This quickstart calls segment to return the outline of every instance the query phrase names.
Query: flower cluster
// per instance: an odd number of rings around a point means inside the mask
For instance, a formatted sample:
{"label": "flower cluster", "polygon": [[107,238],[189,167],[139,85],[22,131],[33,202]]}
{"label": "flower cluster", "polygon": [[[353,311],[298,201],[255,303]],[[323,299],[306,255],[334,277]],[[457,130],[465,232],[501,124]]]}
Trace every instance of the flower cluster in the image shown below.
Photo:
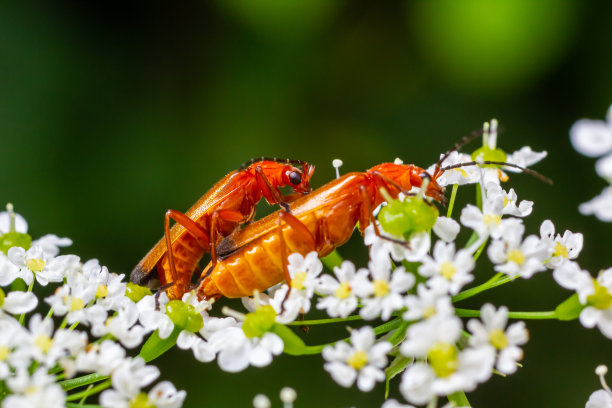
{"label": "flower cluster", "polygon": [[[576,121],[570,130],[570,137],[572,144],[577,151],[582,154],[589,157],[593,157],[604,156],[596,162],[595,167],[597,174],[605,180],[608,184],[612,183],[612,105],[608,108],[607,121],[587,119],[583,119]],[[591,200],[580,205],[579,210],[582,214],[589,215],[595,215],[598,219],[608,222],[612,222],[612,187],[607,185],[600,194]]]}
{"label": "flower cluster", "polygon": [[[0,287],[0,336],[0,364],[1,406],[63,406],[72,401],[93,401],[96,395],[102,407],[179,407],[187,395],[166,381],[153,384],[161,372],[148,363],[173,346],[189,351],[200,362],[216,361],[222,370],[230,372],[269,365],[282,352],[293,355],[321,354],[324,368],[339,385],[369,392],[379,383],[397,381],[400,393],[409,404],[437,406],[439,397],[448,397],[449,406],[467,406],[466,394],[496,374],[509,375],[517,372],[529,334],[523,320],[546,318],[564,320],[578,319],[586,328],[596,328],[612,340],[612,268],[601,271],[595,279],[576,262],[583,247],[583,234],[566,231],[558,234],[552,220],[543,220],[537,235],[528,233],[523,219],[532,213],[534,202],[519,199],[516,190],[501,185],[510,178],[507,173],[523,170],[547,156],[526,146],[509,155],[497,146],[497,122],[493,120],[484,126],[482,146],[468,156],[453,149],[428,169],[429,178],[422,176],[422,186],[395,198],[383,189],[379,192],[386,202],[376,209],[362,236],[370,257],[366,267],[359,267],[334,252],[320,260],[318,252],[290,254],[286,260],[289,281],[242,300],[245,311],[216,307],[213,301],[199,298],[195,291],[185,293],[181,299],[169,299],[166,293],[125,282],[125,275],[113,273],[96,260],[82,262],[77,255],[60,255],[60,248],[71,244],[69,239],[48,235],[34,241],[27,234],[27,222],[9,206],[0,216]],[[456,303],[501,285],[549,271],[560,286],[576,292],[550,312],[512,312],[505,306],[486,303],[474,310],[457,308]],[[346,337],[321,345],[307,345],[292,327],[350,322],[362,324],[349,330]],[[572,130],[574,143],[590,155],[604,153],[595,145],[604,143],[586,130],[593,124],[578,122]],[[441,216],[435,203],[426,195],[429,182],[452,189],[446,216]],[[453,215],[454,202],[460,185],[476,185],[476,199]],[[476,275],[477,261],[484,254],[494,266],[492,276]],[[610,390],[594,393],[586,406],[596,408],[605,406]],[[52,285],[56,289],[41,302],[34,293],[35,287]],[[256,396],[255,406],[270,406],[268,397]],[[295,399],[295,392],[286,391],[282,401],[290,405]],[[413,407],[390,399],[383,407]],[[308,320],[307,315],[317,310],[329,317]],[[44,304],[49,308],[45,316],[33,311]],[[598,165],[605,174],[608,160]],[[607,148],[612,150],[612,134]]]}
{"label": "flower cluster", "polygon": [[[2,407],[64,407],[69,401],[84,400],[100,391],[99,404],[105,407],[131,407],[138,402],[147,406],[174,408],[182,405],[185,394],[166,381],[156,384],[147,394],[141,390],[152,383],[160,374],[156,367],[147,365],[141,356],[128,356],[126,349],[140,345],[148,329],[138,323],[137,304],[122,275],[111,273],[95,259],[82,263],[76,255],[59,255],[60,248],[71,244],[70,239],[47,235],[33,242],[27,233],[27,222],[9,207],[7,212],[0,213],[0,237],[3,247],[0,254],[0,289],[0,383],[4,386],[0,398]],[[57,285],[55,292],[43,300],[49,307],[45,316],[33,312],[40,304],[33,291],[36,285]],[[94,388],[71,393],[70,390],[97,383]],[[74,378],[77,374],[89,374],[89,376]]]}

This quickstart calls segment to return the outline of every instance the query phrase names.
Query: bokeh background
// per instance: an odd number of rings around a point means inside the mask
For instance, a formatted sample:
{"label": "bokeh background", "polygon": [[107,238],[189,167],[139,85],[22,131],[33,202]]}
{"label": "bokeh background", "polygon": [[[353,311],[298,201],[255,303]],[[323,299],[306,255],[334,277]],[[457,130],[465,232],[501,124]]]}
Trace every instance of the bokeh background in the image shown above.
{"label": "bokeh background", "polygon": [[[95,257],[114,271],[126,274],[162,233],[163,212],[169,208],[185,210],[217,180],[249,158],[261,155],[300,158],[318,166],[311,184],[316,188],[333,178],[332,158],[344,160],[342,171],[361,171],[375,164],[397,158],[426,167],[457,140],[494,116],[505,129],[498,144],[510,153],[524,145],[549,152],[549,157],[535,168],[556,181],[552,187],[524,174],[510,178],[520,198],[536,201],[533,215],[526,221],[529,233],[537,233],[541,221],[550,217],[560,230],[583,231],[586,239],[580,262],[593,272],[612,264],[610,241],[612,226],[578,214],[577,205],[598,194],[605,184],[594,172],[594,160],[580,156],[570,146],[567,129],[580,117],[603,118],[612,99],[611,2],[442,0],[434,2],[364,1],[213,0],[194,4],[152,1],[134,5],[121,2],[0,2],[0,203],[11,201],[29,221],[33,236],[51,232],[74,239],[71,251],[86,259]],[[509,378],[496,377],[468,395],[475,407],[581,407],[599,384],[592,371],[598,363],[612,364],[611,343],[597,331],[582,329],[578,322],[529,321],[532,339],[525,348],[524,368]],[[268,393],[279,407],[277,392],[286,384],[298,389],[298,406],[343,407],[379,406],[384,394],[382,386],[367,394],[337,386],[323,369],[321,356],[305,358],[280,357],[267,369],[251,368],[238,375],[223,373],[213,364],[198,364],[189,353],[172,351],[158,361],[164,377],[189,392],[185,406],[248,407],[256,392]],[[477,307],[488,299],[516,310],[549,310],[569,295],[546,272],[462,304]],[[365,262],[365,250],[356,238],[340,250],[345,257]],[[327,340],[317,328],[307,341],[317,343]],[[459,200],[471,199],[474,188],[460,189]],[[491,271],[485,263],[476,273],[483,280]]]}

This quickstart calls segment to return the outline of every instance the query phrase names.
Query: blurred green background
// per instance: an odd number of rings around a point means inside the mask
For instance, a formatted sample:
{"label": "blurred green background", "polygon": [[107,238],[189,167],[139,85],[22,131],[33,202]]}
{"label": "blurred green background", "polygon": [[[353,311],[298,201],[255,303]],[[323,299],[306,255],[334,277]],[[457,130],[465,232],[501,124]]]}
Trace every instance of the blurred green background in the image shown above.
{"label": "blurred green background", "polygon": [[[612,226],[578,214],[577,205],[598,194],[605,184],[594,172],[594,160],[580,156],[569,145],[568,128],[580,117],[603,118],[612,98],[611,3],[541,0],[411,2],[250,0],[217,1],[188,3],[153,2],[1,2],[0,14],[0,203],[11,201],[28,220],[34,236],[52,232],[75,240],[71,251],[86,259],[95,257],[118,273],[127,273],[161,235],[165,209],[185,210],[221,177],[247,159],[263,155],[304,159],[318,166],[311,184],[316,188],[333,178],[332,158],[343,158],[342,172],[365,170],[372,165],[397,158],[426,167],[462,136],[496,116],[505,130],[498,144],[510,152],[527,144],[550,155],[534,168],[555,179],[552,188],[529,176],[517,175],[510,178],[521,199],[535,200],[535,212],[526,222],[529,233],[537,233],[542,219],[551,218],[559,230],[584,231],[586,243],[579,262],[593,272],[612,264],[609,240]],[[612,364],[611,343],[596,330],[582,329],[578,322],[528,322],[532,340],[525,346],[524,368],[510,378],[495,377],[468,396],[477,407],[581,407],[599,384],[592,371],[598,363]],[[248,407],[255,393],[267,393],[278,407],[277,392],[287,384],[298,390],[297,407],[378,407],[384,395],[382,385],[368,394],[336,385],[322,368],[321,356],[305,358],[280,357],[266,369],[251,368],[236,376],[218,371],[215,364],[198,364],[188,352],[173,351],[158,361],[164,378],[189,391],[185,406]],[[550,310],[570,294],[555,284],[547,272],[460,305],[477,307],[488,299],[518,310]],[[340,250],[347,258],[363,260],[365,251],[357,238]],[[317,343],[329,340],[317,327],[307,341]],[[473,187],[460,189],[459,200],[472,199]],[[485,264],[476,273],[483,280],[491,271]],[[398,379],[391,384],[397,396]]]}

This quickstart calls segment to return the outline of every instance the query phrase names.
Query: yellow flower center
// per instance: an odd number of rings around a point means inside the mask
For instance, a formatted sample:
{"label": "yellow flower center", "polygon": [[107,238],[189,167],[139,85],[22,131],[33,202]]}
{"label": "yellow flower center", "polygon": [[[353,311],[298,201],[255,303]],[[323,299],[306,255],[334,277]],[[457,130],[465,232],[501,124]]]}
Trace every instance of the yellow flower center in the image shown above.
{"label": "yellow flower center", "polygon": [[427,318],[431,317],[436,314],[436,310],[435,307],[430,305],[430,306],[425,307],[423,311],[423,315],[426,319]]}
{"label": "yellow flower center", "polygon": [[524,264],[525,258],[522,252],[518,249],[514,249],[509,251],[508,250],[507,259],[507,260],[515,263],[518,265]]}
{"label": "yellow flower center", "polygon": [[42,259],[38,258],[34,258],[32,259],[27,259],[25,263],[27,268],[33,272],[39,272],[43,270],[45,266],[45,262]]}
{"label": "yellow flower center", "polygon": [[298,271],[294,276],[292,280],[291,281],[291,286],[292,288],[297,290],[301,290],[305,289],[304,284],[305,281],[307,277],[307,273],[304,271]]}
{"label": "yellow flower center", "polygon": [[467,178],[468,176],[467,172],[463,169],[459,168],[458,169],[454,169],[459,172],[462,176]]}
{"label": "yellow flower center", "polygon": [[387,281],[382,279],[377,279],[373,281],[374,293],[375,295],[379,297],[383,297],[389,294],[390,290],[389,285]]}
{"label": "yellow flower center", "polygon": [[568,252],[567,247],[560,242],[556,242],[554,250],[553,256],[560,256],[564,258],[567,258],[568,256]]}
{"label": "yellow flower center", "polygon": [[487,214],[483,216],[483,220],[484,224],[488,226],[499,225],[501,222],[501,216],[500,216],[496,214]]}
{"label": "yellow flower center", "polygon": [[506,207],[510,202],[510,200],[506,197],[504,197],[503,202],[503,207]]}
{"label": "yellow flower center", "polygon": [[607,289],[607,288],[601,285],[593,278],[594,289],[594,293],[587,297],[587,303],[592,306],[598,309],[603,310],[610,308],[612,304],[612,295]]}
{"label": "yellow flower center", "polygon": [[458,352],[456,347],[453,344],[438,342],[431,347],[427,355],[428,362],[437,376],[441,378],[448,377],[456,371],[458,366],[458,361],[457,356]]}
{"label": "yellow flower center", "polygon": [[99,284],[96,290],[96,297],[99,298],[103,298],[107,296],[108,294],[108,287],[104,284]]}
{"label": "yellow flower center", "polygon": [[352,367],[357,370],[359,370],[366,365],[368,361],[368,357],[366,352],[362,350],[360,350],[355,352],[351,355],[347,361],[348,364]]}
{"label": "yellow flower center", "polygon": [[350,296],[351,290],[351,288],[348,282],[342,282],[338,287],[335,292],[335,296],[340,299],[344,299]]}
{"label": "yellow flower center", "polygon": [[8,357],[10,353],[10,349],[8,347],[4,346],[0,346],[0,361],[5,361]]}
{"label": "yellow flower center", "polygon": [[496,348],[500,350],[505,348],[508,344],[508,340],[503,330],[499,329],[494,329],[489,332],[489,340],[492,345]]}
{"label": "yellow flower center", "polygon": [[450,280],[456,272],[456,269],[451,262],[447,261],[446,261],[440,265],[440,271],[442,276],[448,280]]}
{"label": "yellow flower center", "polygon": [[28,395],[32,395],[38,393],[39,389],[39,388],[33,385],[29,385],[24,391],[24,394]]}
{"label": "yellow flower center", "polygon": [[150,402],[147,394],[143,392],[141,392],[138,394],[130,401],[129,408],[153,408],[156,406]]}
{"label": "yellow flower center", "polygon": [[43,353],[47,353],[47,352],[51,347],[53,343],[53,339],[46,335],[39,335],[35,338],[34,343],[35,345],[40,348]]}
{"label": "yellow flower center", "polygon": [[81,298],[75,297],[71,299],[70,306],[70,311],[75,311],[80,310],[84,308],[84,302]]}

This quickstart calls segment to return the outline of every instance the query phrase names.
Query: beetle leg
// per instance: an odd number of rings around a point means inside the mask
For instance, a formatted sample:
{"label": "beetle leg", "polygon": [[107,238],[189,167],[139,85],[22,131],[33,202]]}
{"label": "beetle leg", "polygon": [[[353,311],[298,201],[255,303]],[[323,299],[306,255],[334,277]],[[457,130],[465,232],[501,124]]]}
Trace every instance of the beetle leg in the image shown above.
{"label": "beetle leg", "polygon": [[290,226],[304,238],[310,241],[309,243],[314,250],[316,247],[316,241],[311,232],[300,220],[290,213],[280,210],[278,220],[278,232],[280,240],[280,248],[283,272],[285,276],[285,280],[288,286],[288,290],[281,304],[281,315],[284,311],[284,304],[291,292],[291,277],[288,270],[288,264],[287,246],[283,232],[284,222]]}
{"label": "beetle leg", "polygon": [[165,214],[164,226],[167,251],[171,280],[174,283],[179,283],[184,285],[186,281],[190,281],[191,277],[181,276],[182,277],[177,276],[173,251],[170,233],[169,223],[170,217],[186,229],[197,241],[203,248],[207,248],[210,242],[208,234],[202,227],[192,220],[185,214],[175,210],[169,209]]}
{"label": "beetle leg", "polygon": [[226,209],[220,209],[222,210],[217,210],[212,214],[211,221],[210,246],[211,257],[212,261],[213,269],[217,262],[216,247],[218,241],[219,231],[219,224],[220,220],[232,222],[239,224],[247,221],[251,215],[245,215],[238,211]]}
{"label": "beetle leg", "polygon": [[[290,212],[289,204],[285,201],[277,187],[273,187],[263,170],[259,165],[255,169],[257,182],[262,192],[268,190],[269,194],[273,200],[273,203],[279,204],[285,211]],[[269,202],[269,197],[266,193],[264,196]]]}

